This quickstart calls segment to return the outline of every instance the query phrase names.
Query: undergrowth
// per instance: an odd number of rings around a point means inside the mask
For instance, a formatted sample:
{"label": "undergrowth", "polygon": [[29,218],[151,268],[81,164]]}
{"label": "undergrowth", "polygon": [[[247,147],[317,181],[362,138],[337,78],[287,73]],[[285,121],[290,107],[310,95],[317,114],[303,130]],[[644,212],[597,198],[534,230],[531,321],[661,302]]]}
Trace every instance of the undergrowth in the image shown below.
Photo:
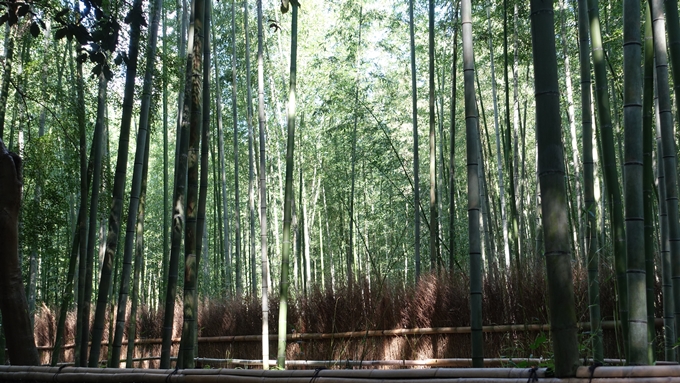
{"label": "undergrowth", "polygon": [[[334,289],[315,287],[306,294],[294,291],[290,300],[287,333],[333,333],[371,330],[470,326],[469,279],[462,273],[438,275],[430,274],[422,276],[416,285],[406,286],[399,282],[370,283],[366,278],[357,283],[345,284]],[[340,360],[414,359],[433,358],[470,358],[469,334],[449,334],[445,335],[418,335],[403,337],[361,337],[289,342],[287,353],[289,359]],[[485,278],[483,297],[483,325],[548,324],[547,290],[543,269],[529,269],[524,272],[505,277]],[[241,298],[219,298],[203,299],[199,306],[198,326],[200,337],[261,334],[261,299],[245,296]],[[498,333],[485,333],[485,356],[490,357],[550,357],[549,333],[515,331]],[[229,343],[199,343],[199,357],[261,359],[260,342],[233,342]],[[160,338],[164,312],[141,305],[138,312],[137,329],[140,338]],[[56,329],[57,312],[44,306],[35,317],[36,343],[42,346],[52,346]],[[612,269],[602,268],[600,293],[602,320],[613,320],[615,307],[614,281]],[[578,322],[588,322],[587,278],[585,270],[575,269],[574,276]],[[605,357],[620,358],[614,331],[604,330]],[[277,296],[270,296],[269,334],[277,334],[278,302]],[[73,343],[75,312],[69,312],[66,323],[65,344]],[[135,351],[138,356],[160,355],[160,345],[146,345]],[[181,336],[181,301],[177,300],[173,337]],[[590,357],[589,336],[581,333],[582,357]],[[276,355],[276,342],[270,342],[271,357]],[[657,317],[661,315],[661,303],[657,301]],[[69,359],[71,354],[67,351],[62,357]]]}

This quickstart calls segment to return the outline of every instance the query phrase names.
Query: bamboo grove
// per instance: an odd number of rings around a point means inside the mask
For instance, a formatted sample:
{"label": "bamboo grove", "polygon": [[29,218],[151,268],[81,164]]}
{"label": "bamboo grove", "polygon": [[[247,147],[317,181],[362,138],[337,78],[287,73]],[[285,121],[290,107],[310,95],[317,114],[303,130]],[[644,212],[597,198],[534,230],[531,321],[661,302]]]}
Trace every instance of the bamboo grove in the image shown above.
{"label": "bamboo grove", "polygon": [[[680,332],[680,226],[675,128],[680,96],[680,22],[677,1],[623,2],[589,0],[456,2],[438,0],[399,2],[356,0],[336,2],[284,0],[68,1],[10,1],[1,5],[0,18],[5,32],[0,103],[0,137],[5,146],[23,158],[23,196],[18,228],[18,255],[31,319],[41,307],[59,308],[52,363],[58,363],[67,313],[76,310],[76,366],[120,366],[123,337],[134,340],[136,311],[143,307],[164,312],[161,368],[171,367],[174,316],[183,313],[178,366],[195,367],[200,303],[228,297],[260,299],[263,340],[273,323],[278,323],[277,364],[282,367],[286,358],[287,308],[316,289],[334,291],[341,287],[379,289],[392,284],[413,285],[426,273],[465,279],[468,285],[473,366],[484,366],[484,322],[484,284],[503,286],[497,293],[511,303],[527,275],[545,277],[556,376],[575,375],[580,353],[576,330],[577,317],[592,322],[587,357],[604,361],[601,320],[617,320],[628,365],[653,364],[656,359],[677,360],[676,335]],[[616,313],[600,311],[601,271],[615,276]],[[588,313],[575,312],[573,279],[588,278]],[[663,340],[658,340],[653,321],[663,306]],[[102,355],[101,342],[108,327],[110,355]],[[266,341],[261,344],[263,361],[272,354]],[[5,315],[3,328],[6,335],[15,323]],[[270,304],[276,302],[278,322],[270,317]]]}

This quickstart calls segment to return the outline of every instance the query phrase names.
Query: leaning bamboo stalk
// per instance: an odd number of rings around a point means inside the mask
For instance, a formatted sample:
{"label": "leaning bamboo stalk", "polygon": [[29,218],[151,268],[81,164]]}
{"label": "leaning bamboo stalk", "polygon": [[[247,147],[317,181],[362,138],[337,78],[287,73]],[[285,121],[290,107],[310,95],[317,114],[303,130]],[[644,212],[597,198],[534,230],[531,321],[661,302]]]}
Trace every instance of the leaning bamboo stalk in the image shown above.
{"label": "leaning bamboo stalk", "polygon": [[[287,377],[304,377],[308,378],[314,376],[316,372],[312,370],[255,370],[233,369],[193,369],[175,370],[171,369],[111,368],[67,367],[62,368],[46,366],[8,366],[0,366],[0,374],[15,373],[41,373],[62,376],[69,374],[74,375],[89,375],[94,376],[132,374],[143,375],[159,375],[166,376],[170,374],[179,376],[204,375],[237,376],[277,378]],[[400,370],[323,370],[316,375],[322,377],[367,378],[396,379],[401,377],[430,379],[435,378],[459,378],[479,376],[505,378],[528,377],[530,368],[496,368],[474,369],[463,368],[457,369],[436,369]],[[541,368],[536,371],[538,377],[544,377],[547,369]],[[601,367],[606,370],[611,367]],[[67,379],[57,379],[63,382]]]}
{"label": "leaning bamboo stalk", "polygon": [[[508,377],[490,377],[488,369],[467,369],[465,376],[425,375],[420,371],[431,371],[442,372],[447,370],[336,370],[312,371],[260,371],[255,374],[233,373],[238,371],[249,372],[248,370],[226,370],[230,373],[225,374],[223,370],[194,370],[198,372],[207,372],[216,371],[218,374],[189,374],[190,370],[182,370],[175,373],[164,369],[165,374],[146,373],[142,372],[110,374],[62,373],[56,375],[59,381],[82,382],[147,382],[151,383],[172,382],[195,383],[224,382],[261,382],[265,380],[271,382],[306,383],[311,379],[328,383],[347,383],[351,382],[368,383],[389,379],[391,383],[401,383],[422,382],[436,378],[438,383],[466,382],[470,383],[507,382],[525,382],[529,375],[529,369],[523,369],[521,375]],[[579,377],[567,379],[548,378],[540,376],[541,382],[564,383],[589,382],[600,383],[647,382],[653,383],[670,382],[680,382],[680,377],[637,377],[625,378],[621,377],[605,378],[596,377],[592,379],[588,377]],[[0,378],[7,380],[27,380],[52,381],[55,377],[55,373],[35,372],[0,373]],[[612,368],[598,368],[596,371]],[[264,372],[273,372],[278,374],[273,374]]]}
{"label": "leaning bamboo stalk", "polygon": [[[315,376],[319,379],[327,382],[351,380],[357,382],[388,379],[392,382],[406,382],[424,379],[438,379],[438,382],[455,381],[482,381],[469,379],[484,379],[488,381],[519,381],[527,378],[530,370],[515,368],[454,369],[384,370],[325,370],[321,371],[303,370],[266,371],[260,370],[218,369],[207,370],[135,369],[69,367],[61,368],[42,366],[0,366],[0,380],[25,380],[32,379],[42,381],[102,382],[114,381],[118,382],[137,381],[149,382],[164,381],[200,382],[205,383],[214,381],[260,381],[264,379],[274,382],[284,380],[289,382],[306,381]],[[593,382],[627,382],[636,381],[659,382],[680,382],[680,365],[670,366],[598,367],[593,373]],[[580,382],[590,378],[591,373],[588,367],[579,367],[576,378],[562,380],[545,378],[545,369],[537,369],[538,376],[544,382]]]}
{"label": "leaning bamboo stalk", "polygon": [[[156,383],[171,382],[194,383],[225,382],[238,382],[242,383],[255,382],[262,382],[262,378],[227,377],[221,376],[173,376],[169,379],[161,375],[135,374],[137,375],[126,374],[122,376],[111,376],[104,380],[97,380],[104,383],[113,382],[141,382]],[[540,382],[555,383],[574,383],[578,382],[605,383],[618,383],[641,382],[659,383],[664,382],[680,382],[680,379],[652,378],[653,379],[634,378],[630,379],[620,378],[609,379],[595,378],[591,380],[584,378],[561,379],[555,378],[544,378]],[[504,382],[524,383],[527,378],[491,379],[483,377],[438,379],[438,383],[452,383],[456,382],[475,383]],[[351,382],[364,383],[373,383],[379,379],[318,378],[314,381],[326,383],[347,383]],[[310,377],[305,378],[266,378],[267,382],[305,383],[309,382]],[[21,378],[17,376],[7,377],[9,379],[50,379],[44,373],[40,376],[22,374]],[[72,377],[68,376],[71,382],[93,382],[94,376]],[[422,379],[399,379],[390,381],[394,383],[401,383],[422,382]]]}
{"label": "leaning bamboo stalk", "polygon": [[[370,337],[392,336],[425,335],[464,334],[471,332],[471,327],[446,327],[378,330],[330,333],[297,333],[287,334],[286,339],[290,341],[297,340],[315,340],[345,338]],[[497,325],[483,326],[482,330],[486,333],[515,332],[550,331],[550,324],[519,324],[511,325]],[[198,337],[198,343],[244,342],[260,342],[263,335],[236,335],[232,336]],[[135,345],[149,345],[161,343],[162,339],[137,339]],[[601,329],[612,329],[621,324],[616,321],[602,321]],[[590,322],[582,322],[577,324],[578,329],[582,331],[590,330]],[[658,329],[663,326],[663,318],[655,318],[655,325]],[[38,346],[38,351],[47,351],[52,350],[53,346]],[[62,349],[74,348],[74,344],[63,345]],[[273,341],[277,339],[277,335],[270,335],[269,339]],[[172,343],[179,343],[180,338],[173,338]],[[101,345],[109,345],[106,340]],[[127,344],[126,340],[121,344]]]}
{"label": "leaning bamboo stalk", "polygon": [[[600,378],[617,378],[668,377],[680,377],[680,365],[664,365],[662,366],[625,366],[601,368],[596,368],[593,374],[593,377]],[[588,367],[579,367],[576,376],[579,377],[590,377],[590,372]]]}
{"label": "leaning bamboo stalk", "polygon": [[[0,370],[0,379],[10,375],[15,378],[21,376],[26,379],[46,380],[44,376],[49,376],[50,381],[54,380],[56,375],[58,381],[88,381],[92,378],[102,381],[108,380],[108,376],[116,377],[120,381],[125,381],[130,377],[138,378],[159,376],[165,379],[169,376],[172,381],[176,377],[219,377],[223,379],[229,377],[261,379],[309,379],[315,376],[321,379],[335,378],[340,379],[365,380],[388,379],[392,380],[407,379],[452,379],[480,377],[498,379],[529,378],[532,369],[526,368],[444,369],[386,370],[367,369],[363,370],[252,370],[230,369],[197,369],[171,370],[163,369],[159,370],[151,369],[83,368],[69,367],[65,368],[60,372],[58,368],[47,367],[39,368],[34,368],[26,366],[13,366],[13,371],[4,372],[4,368]],[[535,370],[537,378],[544,378],[547,370],[543,368]]]}

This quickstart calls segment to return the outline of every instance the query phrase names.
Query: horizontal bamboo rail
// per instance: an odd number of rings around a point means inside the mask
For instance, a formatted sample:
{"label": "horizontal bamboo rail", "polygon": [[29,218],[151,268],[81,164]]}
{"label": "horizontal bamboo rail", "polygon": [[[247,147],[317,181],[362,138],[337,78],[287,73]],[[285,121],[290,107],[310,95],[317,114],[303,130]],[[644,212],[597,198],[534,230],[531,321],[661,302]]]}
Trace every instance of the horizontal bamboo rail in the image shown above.
{"label": "horizontal bamboo rail", "polygon": [[[432,328],[395,329],[383,330],[371,330],[335,333],[293,333],[286,336],[287,341],[321,340],[342,338],[377,337],[421,335],[467,334],[471,332],[471,327],[436,327]],[[550,330],[550,324],[507,324],[505,325],[497,325],[483,326],[483,332],[488,333],[511,332],[518,332],[525,331],[530,332]],[[256,342],[262,341],[262,335],[236,335],[232,336],[198,337],[198,343]],[[139,345],[158,344],[162,343],[162,339],[137,339],[134,344]],[[601,321],[602,329],[614,329],[618,321]],[[582,322],[577,324],[580,331],[590,331],[590,322]],[[663,318],[655,318],[655,324],[657,328],[663,327]],[[46,351],[52,350],[53,346],[39,346],[37,350]],[[269,335],[269,341],[277,341],[277,334]],[[66,344],[61,349],[73,348],[75,344]],[[172,343],[179,343],[181,338],[173,338]],[[108,341],[103,341],[101,345],[108,345]],[[127,345],[127,340],[122,342]]]}
{"label": "horizontal bamboo rail", "polygon": [[[222,369],[168,370],[58,367],[0,366],[0,381],[21,381],[32,380],[44,382],[105,383],[170,383],[210,383],[225,382],[254,383],[259,382],[284,383],[307,383],[311,382],[324,383],[373,383],[387,381],[391,383],[411,383],[429,381],[440,383],[466,382],[472,383],[507,382],[525,383],[530,377],[531,370],[515,368],[457,369],[443,369],[439,368],[427,369],[375,370],[256,370]],[[561,379],[549,377],[545,369],[535,370],[539,382],[558,383],[622,383],[626,382],[673,383],[680,382],[680,366],[597,367],[592,374],[588,367],[579,367],[575,378]]]}
{"label": "horizontal bamboo rail", "polygon": [[[446,367],[467,368],[472,367],[472,359],[468,358],[439,358],[441,359],[398,360],[285,360],[286,367],[333,368],[391,367]],[[261,359],[248,359],[232,358],[226,359],[197,357],[195,361],[204,365],[219,364],[252,367],[258,367],[264,365]],[[511,365],[525,364],[537,366],[547,361],[541,358],[484,358],[485,367],[505,367]],[[625,359],[607,358],[602,361],[608,366],[625,364]],[[132,358],[133,362],[160,360],[161,356],[148,356],[150,357]],[[66,366],[74,366],[73,362],[57,363],[57,367]],[[269,360],[269,366],[276,365],[276,360]],[[657,362],[657,366],[661,363],[677,364],[677,362]],[[100,365],[106,365],[106,361],[100,361]],[[171,361],[175,361],[177,357],[171,357]],[[589,359],[587,363],[592,363],[594,359]],[[126,359],[122,359],[120,363],[125,363]]]}
{"label": "horizontal bamboo rail", "polygon": [[[393,367],[472,367],[472,359],[468,358],[443,358],[439,359],[403,360],[291,360],[285,360],[286,367],[334,368]],[[537,366],[547,361],[546,359],[536,358],[484,358],[484,365],[487,367],[503,367],[508,365],[524,363],[531,365]],[[209,364],[227,364],[243,366],[262,366],[262,360],[238,359],[196,358],[196,362],[200,362],[204,365]],[[625,363],[625,359],[605,359],[604,363],[608,365],[620,365]],[[268,365],[276,365],[276,360],[270,360]]]}

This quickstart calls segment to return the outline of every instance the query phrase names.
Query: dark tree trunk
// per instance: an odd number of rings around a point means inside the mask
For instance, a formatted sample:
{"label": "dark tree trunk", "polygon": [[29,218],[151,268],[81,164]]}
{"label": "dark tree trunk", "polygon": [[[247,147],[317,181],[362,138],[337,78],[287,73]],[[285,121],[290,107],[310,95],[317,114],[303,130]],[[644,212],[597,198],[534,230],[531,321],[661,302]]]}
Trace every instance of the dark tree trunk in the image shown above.
{"label": "dark tree trunk", "polygon": [[15,365],[39,365],[39,360],[28,310],[28,305],[22,278],[18,255],[18,220],[20,208],[22,184],[21,167],[21,158],[17,155],[8,151],[0,139],[0,245],[0,299],[0,308],[3,320],[3,326],[12,331],[5,331],[7,349],[10,362]]}

